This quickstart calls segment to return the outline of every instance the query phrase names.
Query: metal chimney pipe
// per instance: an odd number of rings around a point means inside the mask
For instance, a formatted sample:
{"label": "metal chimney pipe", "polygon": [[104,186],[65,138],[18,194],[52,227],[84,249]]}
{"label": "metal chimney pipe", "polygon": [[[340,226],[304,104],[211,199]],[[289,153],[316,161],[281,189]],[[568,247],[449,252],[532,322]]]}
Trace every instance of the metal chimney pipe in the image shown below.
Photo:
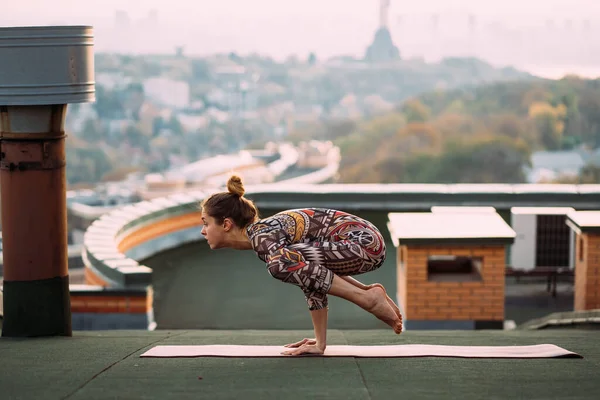
{"label": "metal chimney pipe", "polygon": [[0,172],[4,273],[4,316],[2,337],[72,336],[67,248],[65,131],[64,125],[68,103],[95,102],[93,39],[93,28],[85,26],[49,26],[45,27],[18,27],[0,28]]}

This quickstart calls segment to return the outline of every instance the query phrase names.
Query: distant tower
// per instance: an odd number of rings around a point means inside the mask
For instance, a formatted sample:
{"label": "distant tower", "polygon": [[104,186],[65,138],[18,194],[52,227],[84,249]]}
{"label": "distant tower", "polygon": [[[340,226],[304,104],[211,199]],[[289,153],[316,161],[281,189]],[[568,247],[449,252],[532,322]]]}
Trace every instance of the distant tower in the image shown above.
{"label": "distant tower", "polygon": [[441,49],[442,47],[440,41],[440,32],[439,28],[440,22],[440,18],[439,14],[435,13],[431,15],[432,33],[432,45],[433,53],[430,57],[435,58],[441,57],[441,53],[442,53]]}
{"label": "distant tower", "polygon": [[477,20],[475,15],[471,14],[469,14],[468,19],[469,32],[472,33],[474,33],[477,27]]}
{"label": "distant tower", "polygon": [[394,44],[388,27],[388,23],[390,0],[380,0],[379,15],[379,26],[372,44],[367,49],[365,56],[365,60],[371,62],[386,62],[399,59],[400,57],[400,53],[398,49]]}
{"label": "distant tower", "polygon": [[472,14],[468,14],[468,48],[469,56],[475,56],[476,52],[476,35],[477,23],[476,16]]}
{"label": "distant tower", "polygon": [[380,0],[379,21],[379,27],[382,28],[388,28],[390,0]]}
{"label": "distant tower", "polygon": [[431,19],[433,30],[434,33],[437,34],[439,30],[439,14],[435,13],[431,15]]}

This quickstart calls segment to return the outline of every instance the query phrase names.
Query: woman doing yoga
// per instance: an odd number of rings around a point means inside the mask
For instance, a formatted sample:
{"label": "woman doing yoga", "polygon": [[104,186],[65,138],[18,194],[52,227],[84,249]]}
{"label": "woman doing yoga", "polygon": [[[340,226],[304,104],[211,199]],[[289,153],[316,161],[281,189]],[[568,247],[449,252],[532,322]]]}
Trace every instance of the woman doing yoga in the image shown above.
{"label": "woman doing yoga", "polygon": [[346,299],[367,311],[393,328],[396,334],[402,333],[402,316],[397,306],[379,283],[365,285],[351,277],[375,270],[382,265],[386,257],[385,241],[377,228],[368,221],[348,213],[332,209],[318,208],[297,209],[284,211],[267,218],[259,219],[258,211],[252,201],[244,197],[245,192],[241,179],[234,174],[227,183],[228,191],[213,194],[202,202],[203,233],[211,249],[226,248],[255,251],[259,259],[266,263],[269,274],[274,278],[300,287],[304,293],[314,328],[315,338],[303,340],[284,346],[293,349],[282,353],[287,355],[322,354],[326,348],[328,294]]}

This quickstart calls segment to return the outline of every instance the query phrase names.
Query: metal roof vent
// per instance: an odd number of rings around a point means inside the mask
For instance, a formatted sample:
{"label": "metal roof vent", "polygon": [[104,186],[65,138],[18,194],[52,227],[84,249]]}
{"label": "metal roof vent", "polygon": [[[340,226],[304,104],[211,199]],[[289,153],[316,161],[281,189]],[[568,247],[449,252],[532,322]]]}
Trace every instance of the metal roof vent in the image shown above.
{"label": "metal roof vent", "polygon": [[93,28],[88,26],[37,26],[33,27],[0,27],[0,36],[0,105],[6,106],[17,105],[42,105],[90,102],[95,101],[93,34]]}

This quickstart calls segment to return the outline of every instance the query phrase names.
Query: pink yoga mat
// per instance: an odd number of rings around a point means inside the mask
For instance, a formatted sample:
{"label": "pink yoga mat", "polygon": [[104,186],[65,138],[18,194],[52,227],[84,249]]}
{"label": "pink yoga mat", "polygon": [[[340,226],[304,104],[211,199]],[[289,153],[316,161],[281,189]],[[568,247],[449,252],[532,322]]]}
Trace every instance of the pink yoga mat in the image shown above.
{"label": "pink yoga mat", "polygon": [[[470,358],[532,358],[581,357],[577,354],[552,344],[545,344],[522,346],[456,346],[438,345],[407,344],[403,345],[375,345],[369,346],[331,345],[327,347],[325,354],[317,357],[348,357],[379,358],[402,357],[447,357]],[[156,346],[142,354],[140,357],[160,357],[164,358],[193,357],[289,357],[280,353],[289,349],[282,346],[236,345],[163,345]]]}

